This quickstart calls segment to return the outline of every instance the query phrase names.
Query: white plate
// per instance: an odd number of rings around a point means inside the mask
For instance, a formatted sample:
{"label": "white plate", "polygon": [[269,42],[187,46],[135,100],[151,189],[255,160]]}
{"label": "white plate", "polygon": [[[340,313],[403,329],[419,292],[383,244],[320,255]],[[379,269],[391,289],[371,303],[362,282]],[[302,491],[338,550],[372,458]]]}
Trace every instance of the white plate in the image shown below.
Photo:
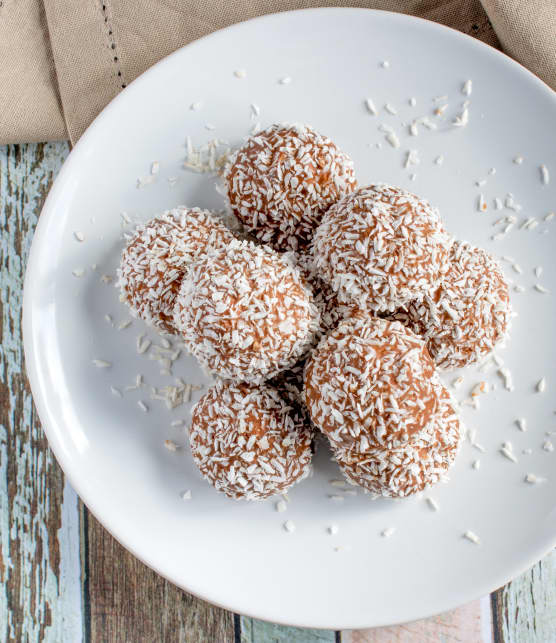
{"label": "white plate", "polygon": [[[37,407],[52,449],[79,495],[116,538],[153,569],[192,593],[233,610],[276,622],[323,628],[356,628],[408,621],[439,612],[488,593],[528,567],[549,550],[556,540],[556,454],[542,450],[546,432],[556,428],[552,393],[556,390],[555,296],[532,290],[537,281],[556,294],[554,243],[556,220],[529,230],[511,230],[503,240],[492,242],[493,222],[502,216],[541,217],[556,206],[555,95],[530,73],[497,51],[447,28],[405,16],[366,10],[325,9],[267,16],[220,31],[173,54],[130,85],[99,116],[69,156],[45,204],[31,252],[25,291],[24,323],[27,366]],[[103,315],[111,313],[116,323],[128,317],[115,289],[100,282],[101,273],[114,274],[121,245],[121,210],[141,220],[179,204],[222,207],[211,176],[188,173],[181,168],[186,134],[198,145],[218,136],[237,144],[251,126],[250,103],[258,104],[262,126],[278,121],[306,122],[328,135],[353,157],[361,183],[382,180],[412,189],[440,207],[449,230],[498,254],[515,256],[524,273],[508,272],[528,290],[511,298],[518,313],[508,347],[499,353],[514,376],[515,392],[506,392],[494,368],[481,375],[472,369],[457,396],[463,398],[480,378],[496,384],[496,390],[482,398],[479,412],[467,407],[463,414],[486,453],[465,444],[449,483],[408,501],[373,501],[361,494],[338,502],[327,497],[339,491],[327,482],[340,475],[323,449],[316,459],[315,476],[292,489],[287,513],[276,513],[273,500],[258,504],[237,503],[217,494],[196,472],[186,449],[174,454],[163,448],[164,438],[184,443],[183,429],[170,428],[170,419],[190,416],[183,408],[170,413],[143,388],[116,399],[108,387],[129,385],[140,372],[151,385],[172,379],[160,377],[158,364],[136,353],[136,335],[146,330],[138,321],[122,332],[112,328]],[[450,122],[461,110],[463,81],[473,79],[468,127],[454,128]],[[174,373],[191,382],[207,382],[191,357],[178,362]],[[511,191],[523,212],[493,211],[492,200]],[[434,132],[421,126],[415,138],[401,124],[424,114],[439,125]],[[137,190],[136,178],[147,175],[152,161],[161,162],[156,182]],[[402,145],[392,148],[377,127],[381,122],[395,127]],[[442,117],[434,116],[432,98],[446,94],[449,106]],[[513,463],[498,452],[503,441],[510,441],[519,462]],[[407,149],[418,149],[421,164],[403,169]],[[543,186],[538,168],[543,162],[553,171],[554,181]],[[380,109],[378,117],[368,114],[363,103],[369,95]],[[475,204],[481,191],[489,203],[487,213],[479,213]],[[461,537],[467,529],[481,536],[480,546]],[[527,472],[547,479],[539,485],[524,483]],[[535,383],[545,375],[548,391],[535,394]],[[94,368],[95,357],[113,362],[111,369]],[[513,421],[525,416],[529,430],[521,433]],[[292,535],[281,528],[287,518],[298,527]],[[424,499],[431,495],[441,509],[434,513]],[[179,493],[190,488],[193,499],[184,503]],[[397,527],[390,539],[379,535],[387,527]],[[136,404],[145,399],[151,410],[144,414]],[[338,535],[327,535],[326,527],[339,525]],[[390,115],[382,107],[387,101],[398,110]],[[539,264],[545,271],[537,280],[532,269]],[[71,274],[80,267],[87,271],[80,279]],[[197,112],[188,108],[199,100],[204,104]],[[521,166],[511,161],[516,155],[524,156]],[[83,232],[84,242],[76,241],[74,231]],[[167,179],[174,176],[180,181],[172,188]],[[233,74],[245,68],[245,79]],[[289,85],[277,80],[289,75]],[[444,154],[442,166],[433,162]]]}

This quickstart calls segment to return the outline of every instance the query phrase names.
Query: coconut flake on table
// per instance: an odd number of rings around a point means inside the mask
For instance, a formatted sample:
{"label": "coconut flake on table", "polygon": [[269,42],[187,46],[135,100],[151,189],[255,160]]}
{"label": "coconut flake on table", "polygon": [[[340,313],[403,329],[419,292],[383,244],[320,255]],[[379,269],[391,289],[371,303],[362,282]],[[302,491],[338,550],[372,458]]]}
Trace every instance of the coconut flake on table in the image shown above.
{"label": "coconut flake on table", "polygon": [[469,530],[467,530],[463,535],[464,538],[475,544],[480,544],[480,540],[479,536],[474,533],[473,531]]}
{"label": "coconut flake on table", "polygon": [[381,536],[384,538],[388,538],[392,536],[396,531],[396,527],[388,527],[381,532]]}
{"label": "coconut flake on table", "polygon": [[469,111],[467,107],[465,107],[460,114],[453,119],[452,124],[455,127],[464,127],[468,124],[469,118]]}
{"label": "coconut flake on table", "polygon": [[488,207],[483,194],[482,193],[478,195],[477,206],[477,210],[480,212],[486,212],[488,208]]}
{"label": "coconut flake on table", "polygon": [[513,211],[518,212],[522,210],[522,206],[518,203],[516,202],[512,193],[508,193],[505,198],[504,203],[504,207]]}
{"label": "coconut flake on table", "polygon": [[468,78],[463,84],[461,89],[461,93],[466,96],[470,96],[472,92],[472,80]]}
{"label": "coconut flake on table", "polygon": [[193,102],[190,106],[190,110],[193,111],[199,111],[203,106],[203,102],[201,101],[195,101],[197,102]]}
{"label": "coconut flake on table", "polygon": [[295,525],[292,520],[287,520],[283,525],[284,530],[288,533],[293,533],[296,529]]}
{"label": "coconut flake on table", "polygon": [[275,510],[280,513],[286,511],[287,509],[287,503],[282,499],[275,503]]}
{"label": "coconut flake on table", "polygon": [[515,422],[520,431],[524,432],[527,431],[527,422],[525,418],[518,418]]}
{"label": "coconut flake on table", "polygon": [[110,368],[112,365],[112,363],[108,361],[101,359],[93,359],[92,362],[95,367],[104,369],[106,368]]}
{"label": "coconut flake on table", "polygon": [[409,105],[412,107],[416,106],[417,102],[416,98],[415,97],[411,97],[408,101]]}
{"label": "coconut flake on table", "polygon": [[519,155],[513,158],[513,163],[519,165],[523,163],[523,156]]}
{"label": "coconut flake on table", "polygon": [[542,294],[549,294],[550,292],[548,289],[540,284],[535,284],[534,287],[534,289],[538,292]]}
{"label": "coconut flake on table", "polygon": [[542,164],[539,168],[541,180],[541,184],[545,185],[549,184],[550,180],[550,176],[549,171],[546,165]]}
{"label": "coconut flake on table", "polygon": [[396,148],[400,148],[400,141],[392,127],[382,124],[378,127],[381,132],[385,133],[385,139],[392,147]]}
{"label": "coconut flake on table", "polygon": [[551,452],[555,451],[554,450],[554,446],[553,443],[549,440],[545,440],[542,447],[544,451]]}
{"label": "coconut flake on table", "polygon": [[112,386],[110,386],[110,390],[112,394],[116,397],[121,398],[123,397],[121,390],[116,387]]}
{"label": "coconut flake on table", "polygon": [[447,104],[443,104],[435,109],[434,112],[435,116],[440,116],[444,114],[449,105]]}
{"label": "coconut flake on table", "polygon": [[546,481],[546,479],[538,476],[532,473],[527,473],[524,479],[524,482],[531,484],[538,484]]}
{"label": "coconut flake on table", "polygon": [[544,221],[548,222],[549,221],[550,221],[556,217],[556,213],[554,212],[549,212],[546,216],[545,214]]}
{"label": "coconut flake on table", "polygon": [[334,524],[331,525],[327,527],[327,531],[329,535],[335,535],[338,533],[339,529],[338,525]]}
{"label": "coconut flake on table", "polygon": [[85,269],[81,268],[76,268],[72,270],[72,275],[77,278],[80,278],[84,276],[85,274]]}
{"label": "coconut flake on table", "polygon": [[287,76],[280,78],[278,81],[279,84],[283,85],[287,85],[291,83],[292,82],[292,78],[288,76]]}
{"label": "coconut flake on table", "polygon": [[179,448],[179,446],[172,440],[167,439],[164,441],[164,445],[166,449],[172,452],[176,452]]}
{"label": "coconut flake on table", "polygon": [[475,470],[479,470],[480,466],[480,460],[476,459],[472,464],[472,468]]}
{"label": "coconut flake on table", "polygon": [[500,453],[509,460],[515,463],[519,462],[518,461],[514,453],[513,452],[513,448],[511,443],[509,442],[504,442],[501,448],[500,449]]}
{"label": "coconut flake on table", "polygon": [[439,511],[440,508],[437,502],[437,501],[430,497],[428,497],[427,499],[426,497],[426,501],[431,510],[435,511],[435,512]]}
{"label": "coconut flake on table", "polygon": [[247,77],[247,73],[245,69],[238,69],[233,72],[233,73],[236,78],[241,79],[242,79]]}
{"label": "coconut flake on table", "polygon": [[85,239],[85,237],[83,233],[79,231],[74,231],[74,234],[73,232],[75,239],[79,242],[83,242]]}
{"label": "coconut flake on table", "polygon": [[504,386],[506,390],[510,391],[510,392],[514,390],[511,373],[508,368],[503,367],[503,368],[498,369],[498,374],[503,378],[504,382]]}
{"label": "coconut flake on table", "polygon": [[444,156],[442,155],[440,155],[435,158],[434,163],[437,165],[442,165],[444,161]]}
{"label": "coconut flake on table", "polygon": [[180,498],[184,501],[186,501],[191,500],[192,496],[192,494],[191,490],[186,490],[182,492],[181,491]]}
{"label": "coconut flake on table", "polygon": [[420,164],[420,159],[418,155],[418,151],[413,149],[411,149],[406,152],[406,158],[403,166],[406,170],[410,165],[416,165]]}
{"label": "coconut flake on table", "polygon": [[365,101],[365,105],[367,109],[368,112],[373,115],[377,115],[377,110],[371,98],[366,98]]}
{"label": "coconut flake on table", "polygon": [[397,113],[397,111],[391,104],[387,103],[384,106],[385,111],[392,115],[396,115]]}
{"label": "coconut flake on table", "polygon": [[387,60],[383,60],[380,64],[382,68],[387,69],[390,67],[390,62]]}

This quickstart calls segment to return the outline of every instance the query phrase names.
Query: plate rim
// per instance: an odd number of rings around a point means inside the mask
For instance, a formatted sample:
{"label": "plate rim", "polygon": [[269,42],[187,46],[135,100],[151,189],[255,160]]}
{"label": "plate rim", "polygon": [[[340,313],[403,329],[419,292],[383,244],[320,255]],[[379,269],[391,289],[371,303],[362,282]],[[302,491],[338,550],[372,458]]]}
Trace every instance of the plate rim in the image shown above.
{"label": "plate rim", "polygon": [[177,587],[212,605],[246,616],[286,626],[330,630],[362,629],[398,625],[432,617],[488,595],[526,571],[553,550],[556,545],[556,533],[521,565],[513,567],[508,573],[499,573],[491,583],[485,583],[476,589],[473,595],[462,596],[457,591],[450,594],[453,600],[446,600],[435,610],[422,614],[411,613],[402,619],[391,621],[372,620],[355,623],[321,622],[294,622],[269,614],[238,610],[235,606],[217,601],[205,592],[196,590],[177,574],[165,573],[160,570],[147,552],[137,551],[135,547],[124,542],[102,519],[102,503],[97,503],[84,489],[71,458],[65,456],[62,443],[50,428],[52,420],[45,403],[38,373],[33,334],[32,294],[35,276],[40,270],[38,255],[47,221],[56,215],[56,202],[73,164],[86,149],[89,141],[94,139],[97,126],[105,120],[124,95],[137,84],[144,83],[172,58],[180,56],[184,50],[195,47],[198,43],[219,37],[221,33],[241,29],[246,24],[271,22],[277,17],[302,14],[362,13],[386,16],[390,19],[408,23],[425,23],[428,28],[451,32],[454,37],[464,40],[502,60],[530,82],[534,82],[556,102],[556,93],[541,79],[513,58],[486,43],[446,25],[412,15],[376,9],[351,7],[321,7],[279,12],[259,16],[224,27],[189,43],[169,54],[143,72],[112,99],[94,119],[72,149],[58,173],[42,207],[29,252],[23,287],[22,328],[25,367],[34,403],[48,444],[64,474],[79,497],[93,515],[118,543],[144,564]]}

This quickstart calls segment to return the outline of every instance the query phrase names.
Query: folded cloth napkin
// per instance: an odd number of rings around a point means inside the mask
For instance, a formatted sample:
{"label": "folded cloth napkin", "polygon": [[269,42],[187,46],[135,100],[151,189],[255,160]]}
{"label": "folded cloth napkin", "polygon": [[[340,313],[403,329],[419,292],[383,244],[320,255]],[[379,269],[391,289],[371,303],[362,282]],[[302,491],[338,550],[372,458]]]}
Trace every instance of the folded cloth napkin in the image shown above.
{"label": "folded cloth napkin", "polygon": [[180,47],[217,29],[263,14],[302,8],[329,6],[357,6],[408,13],[446,24],[506,51],[556,89],[556,18],[553,0],[474,0],[230,0],[81,0],[0,0],[0,143],[62,139],[69,138],[74,144],[93,119],[122,88],[158,60]]}

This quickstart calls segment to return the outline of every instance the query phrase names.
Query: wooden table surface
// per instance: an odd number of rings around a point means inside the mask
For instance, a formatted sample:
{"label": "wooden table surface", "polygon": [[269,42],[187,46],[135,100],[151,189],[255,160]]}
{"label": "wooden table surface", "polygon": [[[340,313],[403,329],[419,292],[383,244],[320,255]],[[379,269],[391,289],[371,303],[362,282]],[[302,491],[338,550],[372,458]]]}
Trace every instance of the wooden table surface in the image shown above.
{"label": "wooden table surface", "polygon": [[0,207],[2,231],[1,307],[2,311],[1,371],[0,470],[0,641],[50,641],[58,643],[82,641],[135,642],[175,642],[246,643],[340,641],[344,643],[397,642],[412,643],[478,641],[549,643],[556,640],[556,556],[554,552],[517,579],[488,597],[441,616],[402,626],[372,630],[344,632],[305,630],[283,627],[240,616],[212,606],[181,591],[151,571],[120,546],[88,512],[68,483],[49,449],[36,412],[25,373],[21,321],[24,273],[30,245],[43,201],[70,148],[65,142],[0,147]]}

